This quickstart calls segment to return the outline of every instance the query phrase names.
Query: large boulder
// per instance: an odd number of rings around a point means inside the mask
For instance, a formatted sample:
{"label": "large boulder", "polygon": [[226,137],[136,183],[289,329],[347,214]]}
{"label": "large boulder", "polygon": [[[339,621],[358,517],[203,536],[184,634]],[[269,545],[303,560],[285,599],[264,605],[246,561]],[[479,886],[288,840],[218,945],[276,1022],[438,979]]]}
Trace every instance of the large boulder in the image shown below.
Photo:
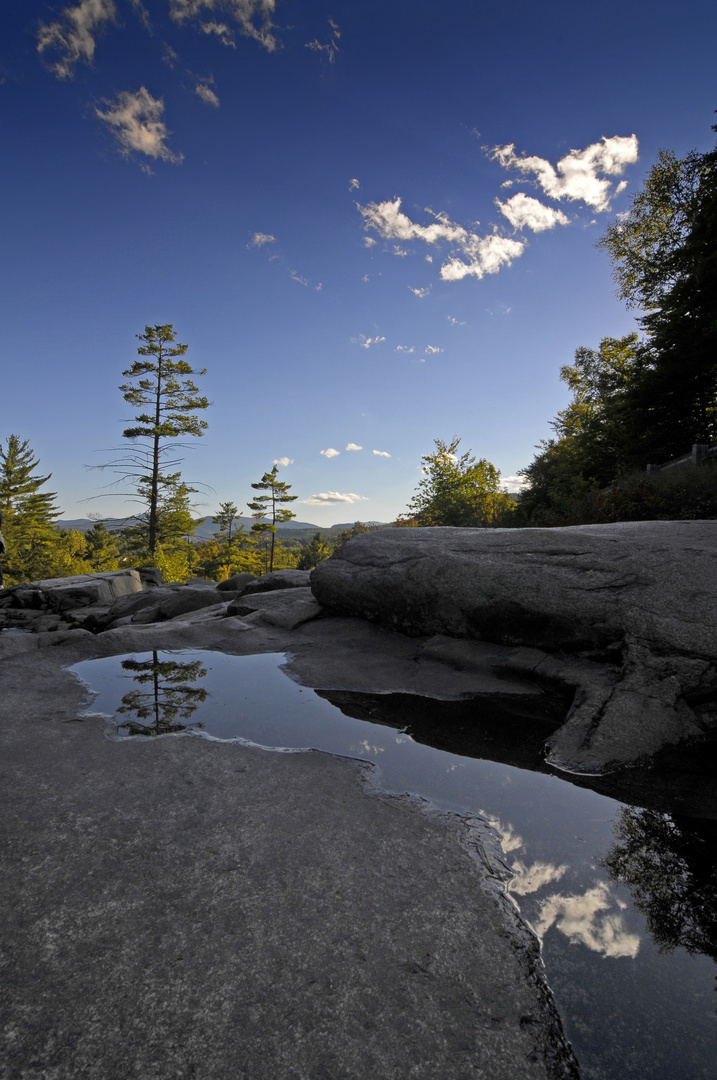
{"label": "large boulder", "polygon": [[[357,536],[311,573],[312,590],[320,605],[343,615],[359,615],[410,634],[443,634],[540,649],[558,656],[568,653],[599,662],[614,676],[580,685],[574,663],[566,665],[566,681],[578,686],[569,720],[551,740],[550,761],[572,772],[599,773],[649,757],[663,746],[699,737],[717,723],[717,521],[624,523],[556,529],[490,530],[447,528],[386,529]],[[560,659],[551,663],[551,677],[560,679]]]}
{"label": "large boulder", "polygon": [[50,607],[57,613],[83,607],[111,604],[116,598],[143,591],[143,583],[139,573],[134,568],[116,571],[79,575],[65,578],[40,580],[30,583],[29,588],[44,593]]}

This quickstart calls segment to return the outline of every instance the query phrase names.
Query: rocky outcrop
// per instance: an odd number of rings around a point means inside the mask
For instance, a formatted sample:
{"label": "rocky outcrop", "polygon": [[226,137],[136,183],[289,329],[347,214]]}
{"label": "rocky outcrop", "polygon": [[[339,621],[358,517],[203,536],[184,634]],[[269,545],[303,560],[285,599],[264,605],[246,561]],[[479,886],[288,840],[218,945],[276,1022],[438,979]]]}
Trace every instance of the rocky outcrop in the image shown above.
{"label": "rocky outcrop", "polygon": [[413,635],[440,633],[541,650],[546,656],[534,668],[534,674],[576,686],[575,701],[566,723],[549,741],[549,762],[567,771],[598,774],[648,758],[666,745],[697,739],[717,726],[717,522],[630,522],[549,530],[387,529],[358,536],[312,572],[312,590],[318,602],[335,613],[361,616]]}

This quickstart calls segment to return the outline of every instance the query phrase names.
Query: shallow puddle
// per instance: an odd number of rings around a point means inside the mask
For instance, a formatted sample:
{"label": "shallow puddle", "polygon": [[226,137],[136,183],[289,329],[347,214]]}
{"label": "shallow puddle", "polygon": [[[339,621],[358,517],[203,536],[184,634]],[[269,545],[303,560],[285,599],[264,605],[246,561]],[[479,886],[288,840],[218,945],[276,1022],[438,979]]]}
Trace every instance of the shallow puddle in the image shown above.
{"label": "shallow puddle", "polygon": [[[387,792],[416,794],[444,809],[488,819],[500,838],[505,865],[514,873],[508,891],[541,940],[548,979],[586,1080],[715,1080],[717,1043],[715,852],[716,824],[627,806],[545,772],[537,750],[545,736],[537,731],[519,760],[529,768],[506,764],[505,718],[478,715],[475,703],[442,703],[400,695],[379,696],[354,694],[319,694],[292,681],[279,667],[286,661],[281,653],[236,657],[208,651],[176,651],[82,661],[70,669],[98,694],[86,713],[106,715],[111,739],[187,733],[219,740],[236,740],[275,750],[315,749],[374,762],[378,784]],[[493,754],[494,760],[452,752],[461,745],[461,727],[470,723],[473,735],[470,753]],[[428,745],[433,731],[450,751]],[[615,882],[615,874],[630,882],[630,888]]]}

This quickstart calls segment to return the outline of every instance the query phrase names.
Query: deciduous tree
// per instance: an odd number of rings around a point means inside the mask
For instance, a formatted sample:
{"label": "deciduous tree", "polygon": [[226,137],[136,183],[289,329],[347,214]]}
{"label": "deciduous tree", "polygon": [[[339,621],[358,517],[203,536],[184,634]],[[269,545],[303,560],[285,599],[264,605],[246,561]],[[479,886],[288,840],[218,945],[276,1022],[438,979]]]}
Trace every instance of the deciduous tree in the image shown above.
{"label": "deciduous tree", "polygon": [[469,451],[459,456],[460,438],[454,438],[449,444],[439,439],[434,440],[436,452],[421,457],[423,476],[408,507],[409,520],[420,526],[449,526],[482,527],[494,525],[500,512],[508,512],[514,507],[511,499],[500,491],[500,471],[484,458],[477,460]]}

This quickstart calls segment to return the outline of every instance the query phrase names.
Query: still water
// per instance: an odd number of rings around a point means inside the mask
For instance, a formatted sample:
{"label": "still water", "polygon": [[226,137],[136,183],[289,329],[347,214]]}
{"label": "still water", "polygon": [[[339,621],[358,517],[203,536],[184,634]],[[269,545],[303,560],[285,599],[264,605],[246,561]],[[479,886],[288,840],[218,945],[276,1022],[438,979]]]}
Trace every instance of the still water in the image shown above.
{"label": "still water", "polygon": [[714,824],[672,819],[667,815],[629,807],[546,773],[436,749],[410,734],[464,723],[469,709],[475,725],[475,705],[389,695],[384,699],[355,694],[332,695],[341,708],[309,688],[299,686],[282,671],[283,654],[233,656],[207,651],[171,651],[83,661],[70,669],[97,694],[86,713],[107,716],[109,737],[119,739],[185,734],[221,740],[234,740],[273,750],[315,749],[374,763],[377,783],[387,792],[416,794],[441,808],[489,820],[501,845],[503,862],[512,873],[507,889],[541,942],[547,976],[585,1080],[715,1080],[717,1073],[716,917]]}

